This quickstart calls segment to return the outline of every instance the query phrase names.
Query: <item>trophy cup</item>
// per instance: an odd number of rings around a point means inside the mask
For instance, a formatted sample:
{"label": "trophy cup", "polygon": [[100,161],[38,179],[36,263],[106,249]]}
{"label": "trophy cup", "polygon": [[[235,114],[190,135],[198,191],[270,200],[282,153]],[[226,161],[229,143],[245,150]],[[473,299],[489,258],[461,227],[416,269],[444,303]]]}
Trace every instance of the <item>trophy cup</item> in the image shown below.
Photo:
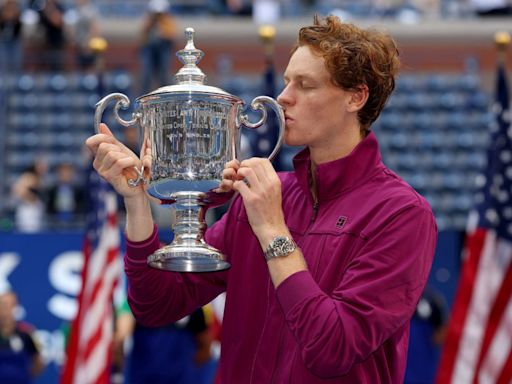
{"label": "trophy cup", "polygon": [[208,208],[223,205],[234,194],[218,192],[224,167],[227,162],[237,158],[240,144],[240,127],[257,128],[267,120],[267,106],[277,115],[279,134],[276,145],[269,156],[270,161],[274,158],[282,144],[284,132],[284,114],[278,103],[270,97],[258,96],[251,103],[251,108],[262,114],[259,121],[252,123],[244,112],[244,103],[241,99],[218,88],[205,85],[205,75],[197,66],[204,53],[194,47],[194,29],[186,28],[185,33],[187,41],[185,48],[176,53],[183,66],[175,76],[176,84],[159,88],[136,99],[135,110],[129,121],[119,117],[119,108],[126,109],[130,104],[129,98],[121,93],[113,93],[100,100],[96,105],[94,124],[97,132],[103,112],[109,103],[115,101],[114,117],[123,126],[140,125],[142,136],[151,150],[152,158],[148,181],[145,177],[144,169],[136,169],[139,178],[128,180],[129,185],[134,187],[142,183],[148,184],[147,190],[150,195],[175,208],[174,239],[170,244],[158,250],[148,258],[148,265],[163,270],[185,272],[207,272],[223,270],[231,267],[222,253],[204,241],[205,215]]}

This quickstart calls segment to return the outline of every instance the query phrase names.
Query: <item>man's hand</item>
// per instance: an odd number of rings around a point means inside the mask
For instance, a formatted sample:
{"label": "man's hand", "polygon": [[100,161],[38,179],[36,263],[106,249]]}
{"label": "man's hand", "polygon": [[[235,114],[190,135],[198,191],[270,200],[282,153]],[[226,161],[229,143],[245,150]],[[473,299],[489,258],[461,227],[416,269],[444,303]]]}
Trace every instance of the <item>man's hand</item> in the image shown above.
{"label": "man's hand", "polygon": [[90,137],[86,140],[86,144],[95,157],[93,162],[93,166],[100,176],[110,183],[117,192],[124,197],[133,197],[142,193],[145,193],[143,183],[135,187],[131,187],[128,183],[128,179],[137,180],[138,176],[135,167],[141,169],[143,164],[145,170],[150,168],[151,160],[151,154],[146,141],[142,151],[142,161],[129,149],[125,145],[115,138],[113,134],[105,124],[100,124],[99,128],[100,133]]}
{"label": "man's hand", "polygon": [[250,225],[262,244],[267,244],[274,235],[288,232],[285,222],[282,207],[281,182],[270,161],[264,158],[251,158],[241,162],[236,174],[236,178],[232,185],[234,190],[238,191],[243,199]]}

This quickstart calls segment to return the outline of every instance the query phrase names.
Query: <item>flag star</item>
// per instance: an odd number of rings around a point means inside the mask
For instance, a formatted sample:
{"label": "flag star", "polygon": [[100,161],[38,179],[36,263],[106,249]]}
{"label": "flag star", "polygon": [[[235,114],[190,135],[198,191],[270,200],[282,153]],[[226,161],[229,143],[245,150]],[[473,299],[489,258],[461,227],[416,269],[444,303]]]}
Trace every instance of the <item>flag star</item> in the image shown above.
{"label": "flag star", "polygon": [[512,219],[512,207],[507,207],[503,209],[503,214],[504,218],[508,219]]}
{"label": "flag star", "polygon": [[499,217],[495,209],[490,208],[485,211],[485,217],[491,224],[495,225],[499,224]]}
{"label": "flag star", "polygon": [[505,171],[505,174],[508,180],[512,180],[512,166],[508,166]]}
{"label": "flag star", "polygon": [[509,197],[508,193],[506,191],[500,190],[497,196],[498,201],[501,203],[506,203],[504,202],[508,201]]}
{"label": "flag star", "polygon": [[491,186],[489,190],[491,196],[496,197],[497,197],[500,191],[500,187],[497,185],[495,184]]}
{"label": "flag star", "polygon": [[502,113],[502,118],[504,122],[509,123],[512,121],[511,114],[511,113],[510,109],[506,110]]}
{"label": "flag star", "polygon": [[502,150],[500,154],[501,161],[505,163],[509,163],[512,159],[512,155],[510,151],[508,150]]}

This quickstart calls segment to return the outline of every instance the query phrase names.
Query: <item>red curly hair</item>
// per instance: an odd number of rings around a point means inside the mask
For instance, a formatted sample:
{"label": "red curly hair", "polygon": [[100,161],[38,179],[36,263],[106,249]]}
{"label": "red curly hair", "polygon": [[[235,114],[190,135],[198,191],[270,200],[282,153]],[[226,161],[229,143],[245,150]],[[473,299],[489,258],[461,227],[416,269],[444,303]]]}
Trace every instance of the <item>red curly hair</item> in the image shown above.
{"label": "red curly hair", "polygon": [[317,54],[324,58],[326,67],[331,76],[332,82],[337,86],[348,91],[356,91],[365,84],[368,88],[369,98],[363,108],[359,111],[358,116],[363,137],[369,133],[371,124],[377,119],[395,87],[395,80],[400,64],[397,46],[393,39],[385,33],[372,29],[362,29],[352,24],[344,23],[336,16],[329,16],[323,19],[315,16],[313,25],[301,28],[299,32],[298,40],[292,52],[301,46],[308,46]]}

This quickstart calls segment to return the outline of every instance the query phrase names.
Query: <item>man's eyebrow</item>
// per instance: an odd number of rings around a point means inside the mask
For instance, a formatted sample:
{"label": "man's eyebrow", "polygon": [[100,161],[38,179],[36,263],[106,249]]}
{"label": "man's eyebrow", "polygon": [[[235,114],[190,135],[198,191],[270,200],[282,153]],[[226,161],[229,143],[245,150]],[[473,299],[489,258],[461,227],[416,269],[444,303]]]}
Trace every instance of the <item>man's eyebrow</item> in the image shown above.
{"label": "man's eyebrow", "polygon": [[286,74],[286,72],[283,76],[284,80],[289,80],[291,76],[292,77],[297,80],[301,81],[302,80],[310,80],[314,77],[308,74],[299,74],[292,76]]}

